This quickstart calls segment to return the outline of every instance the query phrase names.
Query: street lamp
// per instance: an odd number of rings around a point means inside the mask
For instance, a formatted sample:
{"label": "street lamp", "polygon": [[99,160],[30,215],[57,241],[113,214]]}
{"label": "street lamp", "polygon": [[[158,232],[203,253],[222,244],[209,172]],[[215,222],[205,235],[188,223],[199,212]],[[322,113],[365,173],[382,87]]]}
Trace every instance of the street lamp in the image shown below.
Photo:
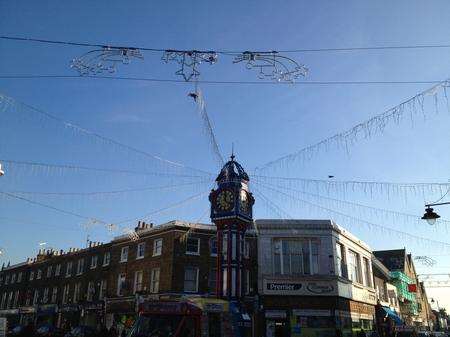
{"label": "street lamp", "polygon": [[4,171],[2,168],[1,162],[0,164],[0,176],[3,176],[5,172]]}
{"label": "street lamp", "polygon": [[450,204],[450,202],[445,202],[443,203],[438,203],[426,204],[425,207],[426,207],[425,212],[421,219],[426,220],[430,226],[435,224],[437,219],[441,217],[435,212],[431,206],[443,205],[447,205]]}

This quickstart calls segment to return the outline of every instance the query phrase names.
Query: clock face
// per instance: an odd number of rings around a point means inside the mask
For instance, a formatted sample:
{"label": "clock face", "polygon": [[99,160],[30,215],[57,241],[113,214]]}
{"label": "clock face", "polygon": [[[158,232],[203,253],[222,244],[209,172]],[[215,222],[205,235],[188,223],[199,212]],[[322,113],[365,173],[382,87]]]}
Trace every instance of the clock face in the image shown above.
{"label": "clock face", "polygon": [[245,190],[241,190],[240,193],[240,211],[244,213],[248,213],[250,208],[248,194]]}
{"label": "clock face", "polygon": [[234,195],[232,191],[230,190],[223,190],[218,194],[217,199],[217,204],[216,206],[217,210],[222,211],[231,211],[234,207]]}

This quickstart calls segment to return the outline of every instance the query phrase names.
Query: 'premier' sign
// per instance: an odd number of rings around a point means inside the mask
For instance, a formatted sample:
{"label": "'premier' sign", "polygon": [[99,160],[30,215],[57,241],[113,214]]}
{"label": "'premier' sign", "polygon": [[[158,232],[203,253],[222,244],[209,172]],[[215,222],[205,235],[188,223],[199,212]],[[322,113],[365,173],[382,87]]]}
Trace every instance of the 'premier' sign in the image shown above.
{"label": "'premier' sign", "polygon": [[301,289],[302,288],[302,284],[300,283],[266,283],[267,290],[276,291],[296,291]]}

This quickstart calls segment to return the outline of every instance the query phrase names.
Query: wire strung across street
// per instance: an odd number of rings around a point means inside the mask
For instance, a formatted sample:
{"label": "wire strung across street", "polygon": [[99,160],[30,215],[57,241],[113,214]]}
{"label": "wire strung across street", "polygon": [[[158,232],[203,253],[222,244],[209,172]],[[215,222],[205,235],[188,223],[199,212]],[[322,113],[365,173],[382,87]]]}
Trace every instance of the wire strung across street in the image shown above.
{"label": "wire strung across street", "polygon": [[[450,48],[450,44],[410,44],[408,45],[389,45],[367,46],[332,47],[324,48],[308,48],[296,49],[278,50],[279,52],[288,53],[320,52],[354,51],[388,50],[417,49],[435,49]],[[162,52],[169,49],[176,50],[172,48],[166,48],[166,49],[151,47],[125,46],[121,46],[104,43],[95,43],[79,42],[59,40],[41,39],[28,37],[8,36],[0,36],[0,39],[25,42],[30,42],[47,44],[71,46],[92,47],[98,47],[100,48],[105,47],[116,48],[139,49],[144,51],[157,52]],[[216,53],[230,54],[241,53],[245,51],[229,50],[215,50]]]}
{"label": "wire strung across street", "polygon": [[[388,85],[433,84],[438,84],[443,82],[440,80],[394,80],[390,81],[386,80],[379,81],[375,80],[371,81],[314,81],[278,82],[227,80],[198,80],[196,83],[203,84],[241,85],[271,85],[275,86],[284,85],[317,86],[356,85]],[[41,75],[37,74],[25,75],[11,74],[13,75],[0,75],[0,79],[84,79],[89,79],[127,81],[166,83],[191,84],[185,80],[171,79],[166,79],[146,77],[126,76],[82,75],[84,76],[74,75]]]}

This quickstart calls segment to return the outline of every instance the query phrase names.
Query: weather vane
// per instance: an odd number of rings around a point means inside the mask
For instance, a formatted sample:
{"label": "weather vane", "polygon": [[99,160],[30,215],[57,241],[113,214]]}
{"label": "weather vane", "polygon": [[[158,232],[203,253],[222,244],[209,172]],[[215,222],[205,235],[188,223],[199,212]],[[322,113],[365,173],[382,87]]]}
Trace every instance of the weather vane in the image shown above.
{"label": "weather vane", "polygon": [[247,69],[256,69],[259,71],[258,76],[259,79],[269,79],[281,82],[293,82],[301,76],[305,77],[309,70],[305,66],[298,63],[294,60],[288,57],[281,55],[277,51],[263,52],[257,52],[245,51],[235,57],[233,63],[239,63],[244,62]]}
{"label": "weather vane", "polygon": [[128,48],[104,46],[100,49],[92,50],[79,57],[72,60],[71,67],[76,69],[80,75],[93,75],[105,72],[115,73],[117,69],[117,64],[129,64],[132,59],[143,59],[143,56],[138,48]]}
{"label": "weather vane", "polygon": [[212,51],[200,51],[192,50],[188,51],[182,50],[165,50],[163,54],[162,59],[165,63],[173,62],[179,64],[180,68],[175,72],[175,74],[183,77],[186,82],[192,81],[192,79],[196,80],[200,74],[198,68],[201,63],[208,63],[211,65],[217,63],[218,56],[216,52]]}

